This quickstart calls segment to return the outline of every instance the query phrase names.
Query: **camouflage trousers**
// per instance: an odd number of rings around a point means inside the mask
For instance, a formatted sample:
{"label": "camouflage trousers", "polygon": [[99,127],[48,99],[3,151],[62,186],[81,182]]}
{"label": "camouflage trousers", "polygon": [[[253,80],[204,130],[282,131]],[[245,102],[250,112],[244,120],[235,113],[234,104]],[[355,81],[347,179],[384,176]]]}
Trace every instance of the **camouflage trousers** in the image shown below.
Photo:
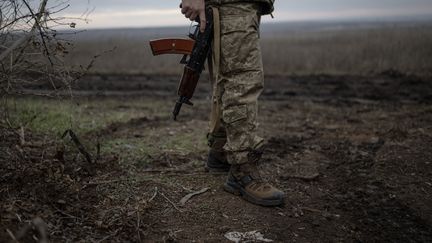
{"label": "camouflage trousers", "polygon": [[259,39],[259,28],[260,22],[259,5],[251,3],[237,3],[219,5],[220,23],[220,58],[219,67],[212,84],[213,88],[212,107],[210,130],[208,138],[210,147],[215,150],[226,151],[229,164],[241,164],[249,162],[252,156],[263,144],[263,139],[257,135],[257,121],[258,99],[263,89],[264,76]]}

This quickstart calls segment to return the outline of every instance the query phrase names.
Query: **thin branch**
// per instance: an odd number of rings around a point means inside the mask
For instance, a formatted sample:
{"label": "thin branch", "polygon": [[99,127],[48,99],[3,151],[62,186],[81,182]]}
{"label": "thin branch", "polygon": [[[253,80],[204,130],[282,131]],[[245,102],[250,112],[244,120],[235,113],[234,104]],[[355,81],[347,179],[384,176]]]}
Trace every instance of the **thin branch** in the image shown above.
{"label": "thin branch", "polygon": [[174,208],[178,211],[182,213],[183,211],[178,208],[175,203],[174,203],[167,197],[161,192],[160,195],[162,195]]}
{"label": "thin branch", "polygon": [[155,196],[156,197],[158,193],[158,189],[159,188],[155,187],[155,191],[153,195],[148,201],[148,202],[152,202],[150,201],[154,200]]}
{"label": "thin branch", "polygon": [[[2,27],[0,27],[0,31],[5,29],[10,26],[11,26],[21,20],[27,18],[32,17],[32,15],[30,14],[26,15],[25,15],[15,18],[10,22],[6,24]],[[0,26],[2,26],[2,24],[0,21]],[[0,13],[1,15],[1,10]]]}
{"label": "thin branch", "polygon": [[40,31],[38,31],[46,53],[46,55],[52,67],[54,65],[52,60],[51,59],[48,47],[43,33],[44,33],[40,24],[40,21],[45,12],[45,11],[47,0],[45,0],[43,1],[40,9],[39,10],[38,16],[35,15],[32,9],[26,0],[22,0],[23,2],[27,7],[33,17],[35,21],[35,24],[36,28]]}
{"label": "thin branch", "polygon": [[[13,44],[6,50],[0,54],[0,62],[12,53],[15,49],[19,47],[30,39],[33,33],[39,26],[39,22],[42,17],[43,14],[42,14],[45,10],[47,3],[48,0],[43,0],[40,5],[39,9],[39,13],[38,16],[35,16],[32,11],[32,9],[31,12],[32,16],[35,18],[35,22],[33,26],[29,32]],[[30,6],[24,1],[30,9],[31,9]]]}
{"label": "thin branch", "polygon": [[90,153],[89,153],[81,142],[78,137],[72,130],[68,129],[63,133],[62,138],[63,138],[68,134],[74,143],[77,147],[79,151],[86,159],[89,164],[92,164],[92,157]]}

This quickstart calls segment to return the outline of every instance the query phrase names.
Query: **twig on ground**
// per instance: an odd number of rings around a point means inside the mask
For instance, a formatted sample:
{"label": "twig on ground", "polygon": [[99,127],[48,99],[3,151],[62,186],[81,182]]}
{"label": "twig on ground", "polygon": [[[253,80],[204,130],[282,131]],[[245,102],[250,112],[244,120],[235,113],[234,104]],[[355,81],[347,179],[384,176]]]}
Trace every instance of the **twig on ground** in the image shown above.
{"label": "twig on ground", "polygon": [[102,181],[98,181],[88,182],[83,185],[85,186],[97,185],[108,184],[116,183],[120,182],[127,181],[130,179],[119,179],[115,180]]}
{"label": "twig on ground", "polygon": [[318,213],[322,213],[322,211],[320,210],[307,207],[300,207],[299,209],[306,211]]}
{"label": "twig on ground", "polygon": [[77,147],[79,151],[86,159],[89,164],[92,164],[92,159],[91,155],[87,151],[83,145],[80,141],[78,137],[71,129],[68,129],[63,133],[62,138],[64,138],[68,133],[74,143]]}
{"label": "twig on ground", "polygon": [[100,152],[101,148],[101,145],[99,139],[99,135],[97,139],[96,150],[96,154],[95,163],[96,163],[100,160],[101,156]]}
{"label": "twig on ground", "polygon": [[[148,173],[159,173],[164,175],[165,176],[205,176],[209,176],[209,174],[208,172],[203,172],[189,173],[188,174],[186,170],[146,170],[141,172]],[[226,175],[226,173],[218,172],[214,172],[216,173],[212,173],[210,176],[217,176]]]}
{"label": "twig on ground", "polygon": [[115,236],[116,234],[117,236],[117,232],[118,233],[120,229],[117,229],[114,233],[107,236],[106,236],[100,240],[96,242],[99,243],[104,242],[110,238]]}
{"label": "twig on ground", "polygon": [[209,190],[209,188],[204,188],[200,190],[195,192],[190,193],[183,197],[179,202],[180,205],[182,206],[186,205],[184,204],[193,197],[197,195],[202,194]]}
{"label": "twig on ground", "polygon": [[178,208],[175,204],[176,203],[174,203],[167,197],[161,192],[160,194],[173,206],[176,210],[182,213],[183,211]]}
{"label": "twig on ground", "polygon": [[149,202],[150,202],[156,197],[158,192],[158,188],[156,187],[155,186],[155,191],[153,195],[148,201]]}
{"label": "twig on ground", "polygon": [[312,208],[306,207],[299,207],[298,209],[302,211],[308,211],[310,212],[322,214],[320,215],[326,218],[338,218],[341,216],[337,214],[333,214],[329,212],[326,210],[324,211]]}
{"label": "twig on ground", "polygon": [[281,179],[285,180],[292,179],[290,178],[294,179],[298,179],[306,181],[312,181],[318,178],[320,174],[318,173],[313,173],[315,174],[307,175],[291,175],[281,176]]}
{"label": "twig on ground", "polygon": [[194,191],[192,190],[188,188],[187,188],[179,183],[176,183],[176,185],[180,187],[184,190],[189,193],[192,193]]}
{"label": "twig on ground", "polygon": [[167,170],[155,169],[150,169],[148,170],[144,170],[141,172],[148,173],[183,173],[187,171],[185,170],[181,170],[171,169]]}
{"label": "twig on ground", "polygon": [[78,219],[78,217],[72,215],[65,212],[61,210],[55,206],[53,206],[56,210],[56,211],[65,216],[70,217],[68,218]]}
{"label": "twig on ground", "polygon": [[129,178],[125,178],[121,179],[111,180],[102,181],[98,181],[88,182],[84,184],[84,186],[97,185],[105,184],[109,184],[121,182],[128,181],[138,182],[142,182],[151,180],[151,178],[146,178],[137,180],[133,180]]}
{"label": "twig on ground", "polygon": [[11,231],[12,230],[6,229],[6,231],[12,239],[13,241],[17,241],[17,240],[15,236]]}
{"label": "twig on ground", "polygon": [[25,130],[23,126],[21,126],[20,129],[20,137],[19,135],[20,139],[20,142],[21,146],[25,145]]}
{"label": "twig on ground", "polygon": [[141,242],[140,229],[140,220],[141,222],[140,217],[140,210],[138,210],[136,211],[137,217],[137,230],[136,228],[137,232],[137,236],[138,242]]}

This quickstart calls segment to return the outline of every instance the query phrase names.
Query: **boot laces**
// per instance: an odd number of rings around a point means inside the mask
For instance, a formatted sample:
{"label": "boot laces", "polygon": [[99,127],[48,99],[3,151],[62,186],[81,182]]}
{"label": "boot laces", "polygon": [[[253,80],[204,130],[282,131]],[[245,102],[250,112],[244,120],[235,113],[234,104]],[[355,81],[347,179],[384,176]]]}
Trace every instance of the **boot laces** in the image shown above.
{"label": "boot laces", "polygon": [[271,186],[261,175],[258,163],[253,163],[247,165],[245,170],[244,173],[249,175],[252,179],[251,183],[250,188],[256,191],[266,191],[271,190],[272,187]]}
{"label": "boot laces", "polygon": [[272,188],[270,184],[261,179],[262,180],[255,180],[251,182],[250,188],[256,191],[267,191],[272,189],[270,188]]}

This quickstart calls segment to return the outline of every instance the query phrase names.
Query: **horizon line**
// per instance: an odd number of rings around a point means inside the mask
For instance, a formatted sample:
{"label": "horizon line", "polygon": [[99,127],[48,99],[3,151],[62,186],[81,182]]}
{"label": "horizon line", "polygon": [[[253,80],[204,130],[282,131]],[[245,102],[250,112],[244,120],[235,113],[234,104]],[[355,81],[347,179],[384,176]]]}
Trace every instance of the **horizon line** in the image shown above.
{"label": "horizon line", "polygon": [[[432,20],[432,16],[428,15],[418,15],[416,16],[392,16],[371,18],[369,17],[345,18],[321,19],[312,19],[290,20],[268,21],[264,21],[260,24],[269,25],[278,24],[285,24],[308,23],[329,23],[327,24],[336,23],[372,23],[376,22],[389,23],[393,22],[396,23],[404,23],[415,22],[422,23]],[[96,27],[91,27],[87,28],[83,27],[78,27],[73,29],[69,28],[62,28],[62,30],[76,30],[80,31],[85,30],[106,30],[129,29],[147,29],[168,28],[172,28],[187,27],[191,24],[173,24],[169,25],[133,26],[118,26]]]}
{"label": "horizon line", "polygon": [[[76,20],[78,26],[85,26],[86,29],[127,28],[159,27],[166,26],[182,26],[189,25],[190,21],[180,14],[179,9],[134,9],[136,10],[118,11],[104,11],[96,13],[94,12],[88,16],[83,17],[82,14],[72,13],[64,13],[62,17],[66,19]],[[424,8],[419,9],[419,5],[411,8],[399,9],[349,8],[341,10],[325,11],[289,11],[283,10],[274,12],[275,18],[271,18],[267,15],[262,17],[262,23],[273,22],[292,22],[315,21],[335,21],[358,20],[374,20],[387,19],[391,20],[406,19],[416,19],[427,18],[432,19],[432,7],[428,6]]]}

